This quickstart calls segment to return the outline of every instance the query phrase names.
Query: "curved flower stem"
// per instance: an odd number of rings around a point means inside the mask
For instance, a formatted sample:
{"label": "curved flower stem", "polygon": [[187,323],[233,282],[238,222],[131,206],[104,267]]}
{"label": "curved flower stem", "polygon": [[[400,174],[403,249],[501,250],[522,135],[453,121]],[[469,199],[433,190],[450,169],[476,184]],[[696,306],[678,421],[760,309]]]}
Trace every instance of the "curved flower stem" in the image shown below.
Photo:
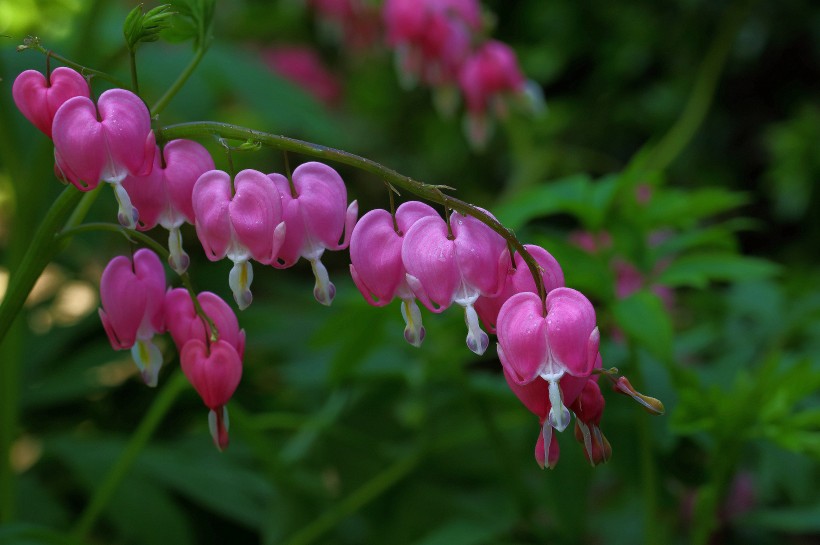
{"label": "curved flower stem", "polygon": [[82,192],[77,191],[73,186],[68,186],[64,190],[54,202],[39,227],[30,245],[19,266],[10,279],[9,286],[4,298],[0,307],[0,342],[3,340],[12,323],[19,313],[37,279],[59,249],[55,236],[63,226],[65,222],[83,196]]}
{"label": "curved flower stem", "polygon": [[444,193],[441,186],[426,184],[410,178],[372,160],[341,150],[282,136],[224,123],[204,121],[185,123],[167,126],[156,131],[158,141],[164,142],[179,138],[192,138],[213,137],[259,143],[272,148],[345,164],[373,174],[380,180],[405,190],[429,201],[439,204],[463,214],[473,216],[504,238],[522,257],[533,275],[539,295],[544,302],[546,294],[541,275],[541,268],[516,237],[513,232],[487,213],[473,205]]}
{"label": "curved flower stem", "polygon": [[[144,233],[112,223],[88,223],[67,228],[58,234],[58,239],[67,239],[77,234],[87,232],[104,231],[117,233],[122,235],[130,242],[139,241],[163,257],[167,263],[169,256],[168,250],[159,243]],[[218,339],[218,330],[214,322],[204,311],[197,298],[197,293],[192,284],[189,274],[187,272],[179,275],[184,287],[188,290],[197,313],[205,322],[206,327],[211,331],[210,337],[213,342]]]}
{"label": "curved flower stem", "polygon": [[416,466],[421,458],[421,453],[415,453],[399,459],[369,480],[331,508],[299,531],[286,541],[286,545],[307,545],[314,542],[344,519],[389,489],[408,475]]}
{"label": "curved flower stem", "polygon": [[185,388],[188,383],[184,374],[177,369],[156,397],[123,451],[100,485],[96,490],[90,501],[72,530],[73,536],[79,540],[83,540],[88,533],[137,458],[164,417],[169,411],[177,397]]}
{"label": "curved flower stem", "polygon": [[17,52],[33,49],[58,61],[64,65],[73,69],[85,76],[90,76],[107,81],[120,88],[128,88],[128,86],[116,78],[104,72],[86,67],[68,59],[43,47],[38,37],[27,37],[22,45],[17,47]]}
{"label": "curved flower stem", "polygon": [[168,89],[158,101],[151,107],[150,111],[152,116],[157,116],[162,112],[171,100],[181,89],[195,70],[207,51],[209,44],[208,42],[198,48],[194,56],[184,70],[180,74],[177,79]]}
{"label": "curved flower stem", "polygon": [[661,171],[674,161],[691,140],[701,125],[711,105],[722,70],[741,25],[744,21],[751,2],[747,1],[735,5],[727,14],[700,67],[687,103],[678,119],[670,129],[652,149],[643,168],[650,171]]}

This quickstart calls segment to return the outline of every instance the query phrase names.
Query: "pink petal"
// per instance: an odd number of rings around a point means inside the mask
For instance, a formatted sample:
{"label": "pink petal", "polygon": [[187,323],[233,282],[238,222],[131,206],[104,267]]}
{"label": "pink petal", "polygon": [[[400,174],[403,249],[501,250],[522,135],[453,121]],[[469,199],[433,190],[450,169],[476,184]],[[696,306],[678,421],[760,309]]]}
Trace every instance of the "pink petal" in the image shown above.
{"label": "pink petal", "polygon": [[206,406],[214,410],[224,405],[230,400],[240,381],[242,373],[242,365],[241,360],[235,349],[227,342],[221,340],[211,343],[209,347],[199,339],[192,339],[186,343],[181,352],[180,357],[181,368],[188,379],[200,396]]}
{"label": "pink petal", "polygon": [[175,140],[166,144],[163,150],[166,165],[164,174],[166,191],[173,207],[178,213],[182,214],[189,223],[194,224],[195,216],[192,201],[193,188],[197,180],[203,173],[215,169],[214,162],[209,152],[199,143],[189,140]]}
{"label": "pink petal", "polygon": [[105,174],[104,179],[124,178],[128,173],[139,174],[147,174],[151,167],[156,147],[151,127],[150,113],[141,99],[132,92],[122,89],[112,89],[103,93],[97,101],[97,106],[102,125],[105,130],[111,162],[110,172]]}
{"label": "pink petal", "polygon": [[549,348],[547,342],[547,324],[542,314],[542,304],[538,295],[531,293],[520,293],[511,297],[502,307],[499,313],[497,323],[497,333],[499,344],[499,354],[505,369],[516,382],[523,384],[533,381],[541,372],[549,357]]}
{"label": "pink petal", "polygon": [[394,298],[397,287],[404,281],[405,271],[401,257],[402,239],[394,229],[392,216],[386,210],[375,209],[364,215],[359,221],[353,231],[350,243],[351,273],[357,286],[368,301],[379,306],[385,305]]}
{"label": "pink petal", "polygon": [[137,229],[142,230],[149,230],[156,226],[160,218],[168,207],[167,196],[165,190],[159,152],[154,155],[154,163],[152,171],[147,176],[139,176],[129,175],[123,180],[121,185],[127,192],[133,206],[138,210],[139,221]]}
{"label": "pink petal", "polygon": [[[179,351],[190,339],[197,339],[205,343],[210,339],[210,332],[202,318],[197,314],[188,291],[183,288],[177,288],[168,291],[165,297],[165,310],[168,329]],[[197,299],[206,315],[214,322],[218,332],[218,339],[226,341],[233,346],[241,358],[244,352],[245,336],[244,331],[240,329],[236,315],[229,305],[216,294],[209,292],[202,292],[197,295]]]}
{"label": "pink petal", "polygon": [[279,193],[282,211],[282,218],[286,225],[286,233],[284,242],[279,250],[275,260],[271,264],[278,268],[286,268],[292,266],[299,258],[307,235],[304,222],[301,213],[301,204],[299,199],[292,196],[291,189],[287,179],[282,175],[274,173],[267,175],[274,183]]}
{"label": "pink petal", "polygon": [[547,295],[547,322],[550,351],[554,361],[568,373],[574,376],[588,376],[592,369],[595,361],[590,361],[589,346],[590,336],[595,328],[595,312],[591,304],[580,292],[567,288],[556,288]]}
{"label": "pink petal", "polygon": [[85,97],[75,97],[65,102],[55,115],[52,127],[52,135],[59,164],[64,172],[69,171],[71,175],[67,174],[69,181],[82,190],[94,189],[99,183],[108,160],[104,130],[97,118],[96,107],[90,99]]}
{"label": "pink petal", "polygon": [[[402,260],[409,275],[417,279],[429,299],[427,303],[422,297],[418,297],[432,312],[440,312],[451,304],[461,281],[461,277],[456,260],[456,249],[454,241],[448,239],[447,227],[443,219],[437,216],[428,216],[418,220],[406,233],[402,247]],[[435,308],[429,303],[434,303],[441,308]]]}
{"label": "pink petal", "polygon": [[213,170],[201,175],[194,186],[192,197],[192,203],[196,219],[196,228],[197,234],[209,260],[217,261],[225,257],[233,239],[233,235],[229,212],[229,206],[231,199],[230,177],[225,171]]}
{"label": "pink petal", "polygon": [[23,115],[41,131],[51,138],[52,134],[52,122],[57,111],[67,100],[78,96],[89,97],[90,93],[87,81],[81,74],[67,67],[59,67],[51,72],[49,83],[41,73],[33,70],[27,70],[21,73],[15,80],[12,90],[13,99]]}
{"label": "pink petal", "polygon": [[463,281],[468,285],[476,289],[483,295],[494,296],[498,294],[503,287],[506,269],[508,268],[509,258],[506,242],[500,235],[474,217],[453,213],[451,219],[451,224],[456,247],[458,265]]}
{"label": "pink petal", "polygon": [[282,215],[280,197],[274,183],[267,176],[260,172],[248,169],[238,173],[235,178],[235,184],[236,192],[229,206],[231,223],[239,243],[249,250],[254,259],[263,263],[268,263],[274,258],[273,237],[274,231],[281,220]]}
{"label": "pink petal", "polygon": [[309,162],[301,165],[294,170],[292,176],[294,185],[297,191],[300,204],[300,212],[306,228],[308,238],[313,241],[319,243],[325,248],[337,250],[346,247],[345,243],[340,243],[345,226],[347,203],[347,195],[344,183],[340,175],[332,168],[324,164],[316,162]]}

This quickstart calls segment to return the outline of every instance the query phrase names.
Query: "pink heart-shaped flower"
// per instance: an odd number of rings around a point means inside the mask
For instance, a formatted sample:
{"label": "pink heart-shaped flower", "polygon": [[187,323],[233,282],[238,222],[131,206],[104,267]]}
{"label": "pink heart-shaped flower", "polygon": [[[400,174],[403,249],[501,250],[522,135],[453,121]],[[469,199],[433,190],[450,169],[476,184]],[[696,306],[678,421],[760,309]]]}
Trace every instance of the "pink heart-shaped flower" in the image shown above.
{"label": "pink heart-shaped flower", "polygon": [[59,67],[52,71],[48,81],[41,73],[34,70],[27,70],[23,72],[15,79],[12,89],[13,99],[18,108],[25,117],[42,132],[52,138],[52,123],[58,109],[68,100],[75,97],[90,97],[90,91],[87,81],[83,76],[74,70],[66,67]]}

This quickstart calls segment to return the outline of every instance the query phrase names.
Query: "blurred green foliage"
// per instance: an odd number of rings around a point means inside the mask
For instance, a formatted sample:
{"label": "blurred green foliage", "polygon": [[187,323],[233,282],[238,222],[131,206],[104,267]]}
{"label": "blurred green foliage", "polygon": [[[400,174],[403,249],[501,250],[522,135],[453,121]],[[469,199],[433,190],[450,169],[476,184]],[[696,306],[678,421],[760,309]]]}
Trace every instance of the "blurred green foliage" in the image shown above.
{"label": "blurred green foliage", "polygon": [[[91,304],[76,316],[65,310],[65,296],[96,290],[100,272],[111,256],[131,251],[125,240],[104,233],[75,237],[2,346],[1,434],[14,472],[0,473],[15,497],[0,502],[0,544],[377,543],[427,545],[634,543],[809,543],[820,539],[820,358],[819,217],[815,182],[820,171],[820,121],[817,86],[820,69],[820,10],[811,0],[732,2],[699,0],[603,2],[560,0],[485,1],[496,36],[516,48],[525,73],[543,87],[547,108],[539,117],[515,115],[502,124],[485,153],[475,155],[462,135],[460,120],[437,116],[428,91],[400,89],[388,51],[345,49],[300,0],[218,2],[188,1],[175,5],[178,23],[158,42],[139,47],[140,92],[151,104],[171,85],[192,55],[190,44],[208,40],[201,14],[215,8],[212,47],[188,83],[163,112],[158,124],[213,119],[313,141],[363,155],[422,181],[455,186],[457,196],[492,211],[525,242],[541,244],[559,258],[569,286],[584,291],[597,306],[605,367],[617,366],[642,391],[665,401],[668,416],[652,419],[626,398],[605,393],[608,403],[602,426],[614,450],[612,462],[592,470],[568,432],[560,438],[563,453],[557,469],[542,473],[531,458],[539,424],[507,388],[493,350],[478,359],[463,346],[463,323],[457,311],[424,317],[428,335],[420,351],[403,343],[398,308],[368,308],[347,276],[347,255],[330,256],[328,265],[339,294],[330,310],[313,302],[309,267],[256,270],[253,305],[239,316],[248,338],[242,385],[230,405],[232,445],[220,455],[209,442],[205,409],[191,388],[184,391],[135,460],[87,538],[72,537],[72,529],[159,394],[138,384],[127,354],[112,352]],[[53,178],[50,143],[18,114],[11,101],[10,84],[23,68],[45,69],[42,55],[13,50],[30,33],[62,55],[129,81],[122,25],[133,2],[30,2],[6,0],[0,6],[0,68],[0,236],[3,270],[13,272],[45,211],[60,189]],[[265,66],[264,49],[290,42],[315,46],[343,84],[342,104],[330,109]],[[228,296],[226,263],[210,264],[197,250],[193,228],[184,231],[196,287]],[[362,210],[387,206],[387,194],[379,179],[339,167]],[[236,167],[284,171],[282,154],[263,149],[233,154]],[[730,28],[725,57],[708,79],[714,42]],[[114,218],[112,198],[96,202],[88,221]],[[573,240],[580,231],[606,242],[587,252]],[[160,389],[178,373],[172,360],[160,377]],[[657,165],[657,149],[673,149],[668,164]],[[637,283],[629,294],[622,290],[626,270]],[[206,142],[221,167],[225,157],[216,144]],[[693,95],[703,112],[686,108]],[[751,490],[735,486],[750,477]]]}

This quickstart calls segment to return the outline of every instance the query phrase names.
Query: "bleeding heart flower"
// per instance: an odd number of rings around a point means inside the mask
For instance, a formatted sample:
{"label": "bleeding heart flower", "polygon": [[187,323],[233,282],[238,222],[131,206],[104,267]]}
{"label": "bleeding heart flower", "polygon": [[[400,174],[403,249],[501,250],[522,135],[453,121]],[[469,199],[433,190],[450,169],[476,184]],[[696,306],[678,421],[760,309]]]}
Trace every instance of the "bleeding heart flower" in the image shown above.
{"label": "bleeding heart flower", "polygon": [[145,176],[152,168],[156,146],[148,109],[139,97],[129,91],[121,89],[111,89],[102,94],[96,104],[87,97],[74,97],[65,102],[56,113],[52,126],[56,164],[63,177],[82,191],[88,191],[97,187],[101,180],[113,184],[119,205],[118,219],[124,226],[135,228],[138,215],[121,183],[129,175]]}
{"label": "bleeding heart flower", "polygon": [[242,364],[240,356],[228,341],[204,342],[199,339],[191,339],[184,346],[180,355],[181,369],[209,409],[209,426],[214,443],[220,451],[228,447],[228,435],[229,423],[226,405],[234,393],[240,381],[242,373]]}
{"label": "bleeding heart flower", "polygon": [[570,414],[564,403],[557,383],[566,374],[575,377],[588,378],[598,359],[599,332],[595,324],[595,312],[590,302],[578,291],[563,287],[552,290],[547,296],[545,317],[541,298],[536,294],[527,292],[514,295],[502,306],[497,320],[498,352],[500,360],[514,382],[525,385],[540,377],[549,383],[549,397],[551,405],[548,423],[559,431],[563,431],[569,424]]}
{"label": "bleeding heart flower", "polygon": [[[180,352],[188,341],[192,339],[197,339],[205,343],[211,339],[211,333],[207,324],[201,316],[197,314],[189,292],[183,288],[176,288],[168,291],[165,295],[165,311],[167,328]],[[203,311],[214,324],[218,334],[217,339],[225,341],[232,345],[241,359],[243,357],[245,345],[245,331],[240,329],[236,315],[229,305],[216,294],[209,292],[202,292],[197,295],[197,299]]]}
{"label": "bleeding heart flower", "polygon": [[605,402],[598,385],[596,376],[591,376],[586,381],[580,394],[569,406],[576,416],[576,420],[574,434],[577,441],[584,445],[585,455],[593,466],[609,461],[612,453],[611,445],[601,431],[599,426],[605,406]]}
{"label": "bleeding heart flower", "polygon": [[75,97],[90,97],[89,85],[84,77],[74,70],[66,67],[59,67],[51,72],[48,79],[35,70],[27,70],[23,72],[15,79],[12,89],[12,93],[14,101],[21,113],[36,127],[50,138],[52,137],[52,123],[58,109],[68,100]]}
{"label": "bleeding heart flower", "polygon": [[330,305],[335,295],[335,286],[331,283],[326,269],[320,259],[326,249],[339,250],[347,248],[358,214],[358,204],[354,200],[348,207],[346,188],[340,175],[329,166],[316,162],[308,162],[297,167],[292,174],[292,185],[280,174],[269,174],[278,189],[281,197],[283,216],[287,229],[285,241],[271,265],[278,268],[290,268],[301,256],[310,262],[315,278],[314,296],[320,304]]}
{"label": "bleeding heart flower", "polygon": [[[481,320],[490,333],[496,333],[496,320],[501,307],[509,298],[518,293],[525,292],[538,293],[531,271],[520,255],[516,253],[514,257],[514,266],[509,267],[504,288],[497,297],[479,297],[474,306]],[[546,250],[539,246],[531,245],[524,246],[542,269],[541,275],[544,286],[547,293],[558,287],[564,287],[564,278],[562,270],[556,259]]]}
{"label": "bleeding heart flower", "polygon": [[162,355],[152,341],[153,335],[165,331],[164,298],[166,283],[164,269],[158,256],[149,249],[140,249],[134,255],[133,262],[125,256],[118,256],[111,260],[103,272],[100,283],[101,308],[99,314],[112,347],[116,350],[131,349],[133,358],[141,372],[144,382],[150,386],[156,386],[159,370],[162,364]]}
{"label": "bleeding heart flower", "polygon": [[425,336],[425,330],[422,324],[421,315],[412,290],[406,282],[406,270],[402,261],[402,245],[404,235],[417,220],[427,216],[439,217],[435,210],[428,205],[418,201],[409,201],[399,206],[394,217],[385,210],[379,209],[371,210],[360,219],[353,230],[350,242],[351,274],[356,285],[369,304],[376,306],[384,306],[398,296],[402,301],[401,311],[406,323],[404,334],[406,341],[415,346],[420,346]]}
{"label": "bleeding heart flower", "polygon": [[473,217],[453,213],[450,219],[450,230],[442,218],[436,215],[424,217],[415,222],[405,235],[402,247],[402,260],[407,270],[407,281],[418,299],[431,311],[440,313],[454,302],[465,308],[465,321],[468,327],[467,346],[478,355],[483,354],[489,343],[489,337],[480,328],[478,317],[473,305],[480,296],[497,296],[503,288],[509,260],[509,253],[504,239],[486,225]]}
{"label": "bleeding heart flower", "polygon": [[238,173],[232,185],[230,176],[226,172],[215,170],[207,172],[200,177],[194,186],[192,200],[196,221],[196,231],[210,261],[221,260],[227,256],[234,264],[229,276],[229,284],[240,310],[247,308],[252,300],[250,287],[254,275],[249,260],[252,258],[263,264],[269,264],[277,254],[286,239],[286,224],[282,219],[282,207],[279,194],[276,187],[267,176],[258,171],[247,169]]}
{"label": "bleeding heart flower", "polygon": [[183,223],[195,224],[195,216],[192,201],[193,187],[200,176],[206,172],[214,169],[214,163],[208,151],[199,143],[188,140],[175,140],[166,144],[163,150],[156,149],[152,171],[146,176],[127,176],[122,183],[139,215],[138,230],[148,230],[159,224],[169,231],[169,263],[174,270],[180,274],[186,272],[189,262],[189,256],[183,250],[180,228]]}

